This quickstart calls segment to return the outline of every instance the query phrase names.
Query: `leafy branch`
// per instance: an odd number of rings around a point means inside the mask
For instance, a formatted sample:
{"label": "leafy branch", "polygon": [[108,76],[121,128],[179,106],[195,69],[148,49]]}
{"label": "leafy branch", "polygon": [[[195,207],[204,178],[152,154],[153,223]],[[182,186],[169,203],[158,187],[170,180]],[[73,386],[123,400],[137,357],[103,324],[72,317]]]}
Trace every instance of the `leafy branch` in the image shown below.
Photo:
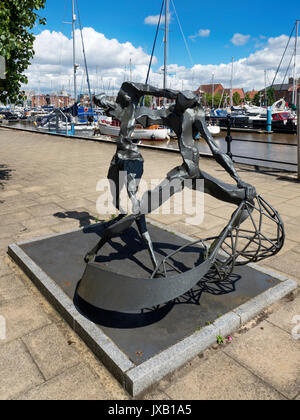
{"label": "leafy branch", "polygon": [[38,14],[39,10],[44,8],[46,0],[5,0],[0,3],[0,56],[4,57],[6,64],[5,79],[0,81],[0,102],[6,103],[9,101],[16,103],[22,100],[24,95],[21,89],[22,84],[27,84],[28,80],[24,73],[29,67],[34,56],[34,49],[33,49],[35,37],[32,31],[37,23],[40,25],[46,25],[46,19]]}

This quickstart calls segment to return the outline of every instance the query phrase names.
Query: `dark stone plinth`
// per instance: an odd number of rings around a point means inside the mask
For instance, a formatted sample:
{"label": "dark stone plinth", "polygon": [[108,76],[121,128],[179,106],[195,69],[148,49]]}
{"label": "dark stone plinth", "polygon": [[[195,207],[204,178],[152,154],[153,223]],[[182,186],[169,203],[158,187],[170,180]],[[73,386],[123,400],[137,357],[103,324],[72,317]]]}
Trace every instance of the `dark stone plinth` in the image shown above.
{"label": "dark stone plinth", "polygon": [[[95,225],[85,229],[20,245],[25,254],[43,270],[69,298],[73,300],[79,311],[91,320],[137,365],[184,339],[203,327],[269,289],[279,284],[279,280],[249,267],[237,268],[226,282],[219,283],[201,282],[194,289],[178,299],[156,308],[152,308],[134,313],[122,313],[100,310],[82,301],[76,294],[76,289],[85,269],[84,256],[97,242],[103,228],[102,225]],[[97,261],[105,265],[107,269],[115,272],[126,273],[131,276],[146,277],[151,275],[151,265],[147,251],[136,230],[132,228],[123,234],[121,238],[116,238],[104,247]],[[149,224],[149,231],[153,240],[156,252],[163,257],[188,241],[179,236],[153,226]],[[193,245],[177,256],[177,264],[186,270],[193,267],[199,258],[199,248]]]}

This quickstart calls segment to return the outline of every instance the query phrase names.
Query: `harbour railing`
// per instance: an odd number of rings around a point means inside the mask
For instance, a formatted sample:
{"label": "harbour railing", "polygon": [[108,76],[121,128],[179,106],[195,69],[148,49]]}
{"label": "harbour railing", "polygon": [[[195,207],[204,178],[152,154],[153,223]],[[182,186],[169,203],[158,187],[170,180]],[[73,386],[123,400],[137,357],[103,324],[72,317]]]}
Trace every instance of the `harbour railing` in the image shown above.
{"label": "harbour railing", "polygon": [[[248,161],[255,161],[256,163],[252,166],[258,167],[260,166],[257,162],[264,166],[263,163],[269,163],[277,165],[282,165],[296,167],[294,172],[298,171],[297,172],[299,181],[300,179],[300,134],[299,123],[297,123],[297,144],[293,144],[282,142],[276,142],[266,143],[266,141],[258,140],[253,140],[233,138],[231,130],[231,119],[228,115],[227,122],[227,134],[225,138],[227,145],[227,155],[233,160],[234,158],[247,160]],[[297,162],[290,162],[278,160],[274,160],[265,158],[258,157],[244,156],[233,153],[232,148],[232,143],[235,142],[261,144],[266,145],[266,144],[278,146],[285,146],[297,148]],[[300,121],[300,109],[299,104],[297,108],[298,112],[297,117],[297,121]],[[300,105],[300,92],[298,95],[298,100]],[[277,170],[278,168],[273,167]]]}

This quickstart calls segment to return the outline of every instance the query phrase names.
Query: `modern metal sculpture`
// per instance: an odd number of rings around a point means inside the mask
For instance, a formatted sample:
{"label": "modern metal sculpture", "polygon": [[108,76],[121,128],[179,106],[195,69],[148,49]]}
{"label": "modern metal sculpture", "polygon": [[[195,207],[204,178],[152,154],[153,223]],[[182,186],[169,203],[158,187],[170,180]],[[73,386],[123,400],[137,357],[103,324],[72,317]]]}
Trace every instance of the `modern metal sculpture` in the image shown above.
{"label": "modern metal sculpture", "polygon": [[[121,211],[119,193],[121,189],[119,174],[123,170],[127,175],[124,180],[132,205],[132,215],[122,214],[108,224],[99,242],[85,257],[86,269],[78,289],[78,295],[87,302],[99,308],[121,312],[143,309],[166,303],[184,294],[201,281],[222,281],[228,278],[235,266],[256,262],[277,254],[283,247],[285,237],[283,224],[278,214],[262,197],[258,196],[254,187],[242,181],[234,166],[232,159],[227,155],[221,152],[208,130],[205,121],[205,114],[198,97],[191,91],[179,92],[167,89],[158,89],[148,85],[126,82],[122,86],[115,103],[108,101],[104,94],[94,97],[95,103],[105,109],[106,113],[120,121],[120,135],[117,141],[117,151],[110,165],[108,177],[116,186],[117,195],[114,203],[117,209]],[[204,180],[204,191],[216,198],[225,202],[238,205],[226,227],[217,236],[200,240],[182,247],[172,253],[159,263],[147,228],[146,215],[158,208],[170,197],[170,181],[173,185],[171,196],[183,190],[186,180],[191,180],[192,189],[198,189],[198,179]],[[136,144],[130,139],[137,123],[141,124],[145,128],[155,124],[160,124],[170,128],[176,133],[183,161],[182,165],[172,170],[157,188],[144,194],[141,200],[137,200],[137,193],[144,169],[144,160]],[[153,267],[153,274],[148,278],[136,278],[108,272],[95,262],[95,258],[101,249],[110,239],[119,235],[132,226],[135,221],[139,231],[147,246]],[[236,185],[226,184],[202,171],[199,166],[200,155],[194,140],[199,133],[206,141],[215,159],[235,181]],[[183,251],[186,247],[197,244],[202,255],[201,263],[187,271],[181,272],[172,262],[176,254]],[[167,98],[174,102],[170,107],[157,110],[153,110],[139,105],[144,95]],[[264,233],[265,225],[274,228],[274,234]],[[172,267],[172,275],[168,275],[168,267]]]}

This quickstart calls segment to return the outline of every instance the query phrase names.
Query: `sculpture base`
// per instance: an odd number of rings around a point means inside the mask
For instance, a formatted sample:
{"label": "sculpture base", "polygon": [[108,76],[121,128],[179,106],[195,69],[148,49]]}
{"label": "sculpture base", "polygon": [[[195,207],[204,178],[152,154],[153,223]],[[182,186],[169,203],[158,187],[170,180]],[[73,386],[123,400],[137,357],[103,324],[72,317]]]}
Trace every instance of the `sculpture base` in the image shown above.
{"label": "sculpture base", "polygon": [[[122,313],[95,308],[76,295],[76,289],[85,269],[84,256],[95,244],[99,238],[98,233],[102,228],[100,224],[88,228],[16,245],[9,246],[9,253],[59,311],[122,383],[126,382],[125,386],[130,393],[135,395],[167,373],[175,369],[198,352],[204,350],[201,340],[205,336],[206,347],[214,342],[218,333],[229,334],[239,327],[246,319],[234,313],[245,307],[247,320],[254,316],[270,304],[296,288],[296,284],[271,274],[262,272],[252,267],[238,267],[227,281],[222,283],[200,282],[194,289],[172,302],[147,310]],[[101,255],[107,254],[106,270],[140,276],[141,272],[151,271],[148,253],[136,232],[129,231],[120,238],[113,239]],[[186,239],[149,224],[149,229],[156,251],[162,255],[168,254],[175,248],[186,243]],[[165,359],[156,375],[150,377],[145,372],[144,381],[129,379],[130,373],[135,374],[135,369],[139,369],[156,358]],[[173,348],[191,340],[196,340],[193,351],[185,349],[177,350],[172,361],[172,367],[168,366]],[[185,261],[185,265],[193,264],[195,255],[193,250]],[[131,246],[138,251],[127,260],[125,255],[130,255]],[[228,319],[221,329],[216,329],[219,321]],[[207,330],[211,336],[207,342]],[[160,367],[157,361],[155,368]]]}

